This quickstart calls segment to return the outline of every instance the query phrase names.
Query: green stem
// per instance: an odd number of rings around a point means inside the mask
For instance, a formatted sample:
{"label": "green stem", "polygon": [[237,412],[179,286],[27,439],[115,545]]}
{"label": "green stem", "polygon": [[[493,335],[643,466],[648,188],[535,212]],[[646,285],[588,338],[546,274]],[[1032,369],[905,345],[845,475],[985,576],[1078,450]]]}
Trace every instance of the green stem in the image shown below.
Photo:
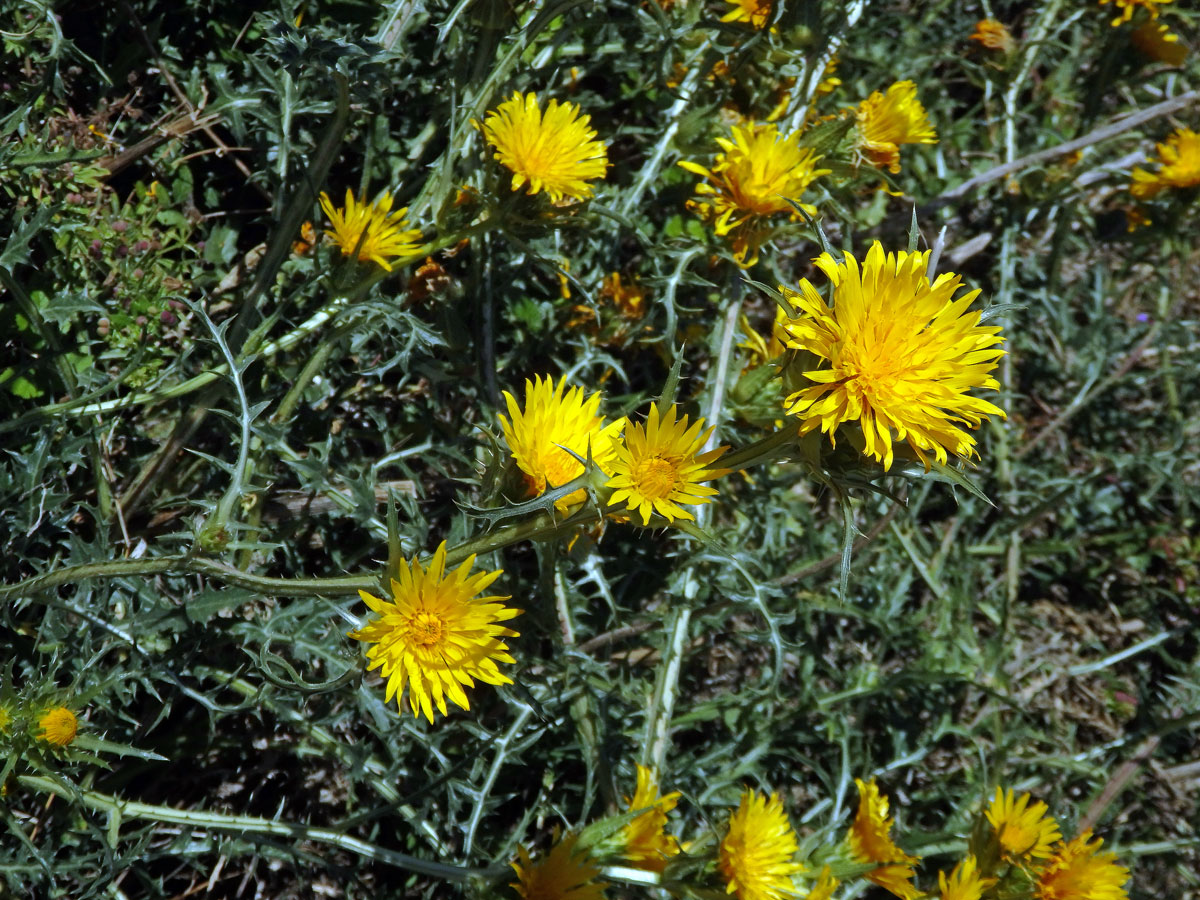
{"label": "green stem", "polygon": [[194,810],[186,810],[125,800],[98,792],[61,784],[49,778],[39,776],[21,775],[16,778],[24,788],[54,795],[69,801],[78,801],[88,808],[105,813],[116,821],[126,818],[148,820],[210,830],[225,830],[246,834],[273,835],[328,844],[361,856],[424,875],[450,881],[462,882],[474,878],[494,878],[501,870],[498,866],[496,871],[475,869],[423,860],[352,837],[334,829],[314,827],[298,823]]}

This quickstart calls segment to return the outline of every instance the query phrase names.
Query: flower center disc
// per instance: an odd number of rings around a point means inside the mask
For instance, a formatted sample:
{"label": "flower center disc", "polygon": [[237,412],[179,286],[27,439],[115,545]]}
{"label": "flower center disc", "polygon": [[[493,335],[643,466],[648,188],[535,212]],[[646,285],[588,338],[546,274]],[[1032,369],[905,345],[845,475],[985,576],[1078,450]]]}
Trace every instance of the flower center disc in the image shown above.
{"label": "flower center disc", "polygon": [[441,643],[445,629],[443,620],[439,617],[423,611],[412,617],[409,623],[409,631],[411,638],[414,643],[423,647],[429,647]]}
{"label": "flower center disc", "polygon": [[675,488],[678,482],[678,464],[672,460],[654,456],[641,461],[631,474],[640,494],[650,500],[666,499]]}

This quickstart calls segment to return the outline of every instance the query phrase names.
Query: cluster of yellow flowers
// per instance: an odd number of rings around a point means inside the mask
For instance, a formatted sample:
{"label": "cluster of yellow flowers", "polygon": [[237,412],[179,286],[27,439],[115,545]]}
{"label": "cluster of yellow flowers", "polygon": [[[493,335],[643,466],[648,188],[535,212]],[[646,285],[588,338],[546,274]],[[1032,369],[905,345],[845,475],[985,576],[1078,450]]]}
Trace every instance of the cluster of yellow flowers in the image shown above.
{"label": "cluster of yellow flowers", "polygon": [[[967,430],[1004,411],[970,391],[1000,387],[991,374],[1003,352],[999,327],[982,325],[980,311],[970,308],[979,290],[956,297],[962,280],[950,272],[928,279],[929,253],[886,253],[876,242],[861,264],[849,253],[841,262],[824,253],[815,263],[832,284],[831,304],[825,301],[812,283],[804,279],[797,290],[780,288],[791,308],[777,319],[771,341],[760,338],[754,354],[784,368],[779,409],[800,422],[783,428],[800,437],[819,428],[834,443],[839,433],[890,471],[901,440],[907,457],[925,465],[976,455],[974,436]],[[728,446],[709,447],[714,429],[664,403],[653,403],[644,422],[606,419],[601,410],[602,395],[546,375],[526,380],[523,401],[504,391],[507,413],[498,416],[502,432],[529,497],[562,487],[590,472],[591,476],[554,502],[556,510],[566,516],[592,494],[613,519],[652,528],[694,520],[693,507],[712,502],[719,490],[707,483],[730,473],[717,465]],[[513,661],[502,638],[518,636],[500,623],[519,614],[503,606],[504,597],[474,598],[502,573],[469,574],[474,557],[446,575],[444,542],[427,568],[406,560],[391,585],[391,602],[363,593],[363,599],[380,618],[350,636],[373,644],[367,657],[386,679],[388,701],[408,685],[411,710],[432,720],[433,704],[445,715],[447,700],[468,709],[464,688],[478,679],[491,684],[510,683],[495,663]]]}
{"label": "cluster of yellow flowers", "polygon": [[[677,791],[660,797],[655,773],[638,765],[636,794],[627,801],[630,812],[642,811],[610,840],[582,850],[577,833],[565,835],[537,862],[521,847],[513,866],[519,880],[511,885],[522,900],[602,900],[607,883],[597,880],[603,864],[613,862],[661,875],[659,884],[674,894],[673,886],[687,885],[686,896],[695,896],[695,879],[719,881],[725,893],[741,900],[829,900],[838,887],[863,878],[903,900],[934,896],[915,887],[916,868],[921,858],[906,853],[893,840],[889,803],[874,781],[856,780],[860,800],[853,821],[840,843],[815,850],[801,859],[798,840],[779,796],[747,789],[726,821],[720,841],[681,842],[665,829],[679,800]],[[984,893],[1013,900],[1125,900],[1128,873],[1111,852],[1101,852],[1102,841],[1088,830],[1066,843],[1045,804],[997,787],[993,800],[978,816],[964,856],[950,872],[938,872],[938,900],[980,900]]]}

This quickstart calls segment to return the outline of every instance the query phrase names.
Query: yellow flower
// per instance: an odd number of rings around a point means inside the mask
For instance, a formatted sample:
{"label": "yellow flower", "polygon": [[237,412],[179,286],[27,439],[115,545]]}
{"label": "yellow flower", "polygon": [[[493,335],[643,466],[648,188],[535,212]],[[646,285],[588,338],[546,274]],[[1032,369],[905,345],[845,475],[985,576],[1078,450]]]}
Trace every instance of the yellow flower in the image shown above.
{"label": "yellow flower", "polygon": [[311,221],[305,221],[301,227],[301,237],[292,243],[292,251],[294,255],[305,255],[312,251],[316,243],[316,237],[314,225]]}
{"label": "yellow flower", "polygon": [[718,868],[727,885],[726,894],[736,894],[737,900],[776,900],[797,895],[792,876],[804,871],[804,867],[792,860],[798,848],[797,839],[778,796],[772,792],[770,798],[751,790],[746,790],[742,795],[739,807],[730,817],[728,831],[719,847]]}
{"label": "yellow flower", "polygon": [[[817,168],[818,157],[812,149],[800,146],[800,133],[782,137],[774,124],[732,126],[732,140],[717,138],[720,148],[711,170],[690,161],[680,161],[678,166],[709,179],[696,185],[696,194],[702,198],[690,202],[689,207],[712,222],[717,236],[732,236],[736,259],[746,267],[755,263],[768,216],[786,212],[793,221],[801,217],[788,200],[798,200],[813,181],[831,170]],[[816,217],[817,209],[810,204],[800,204],[806,214]]]}
{"label": "yellow flower", "polygon": [[1031,796],[1026,793],[1015,799],[1011,788],[1006,792],[997,786],[994,798],[985,814],[987,820],[995,831],[1003,857],[1014,861],[1029,857],[1046,858],[1051,855],[1053,845],[1062,838],[1054,818],[1047,814],[1047,805],[1040,801],[1030,805]]}
{"label": "yellow flower", "polygon": [[1013,48],[1014,44],[1012,36],[1007,27],[1000,21],[988,18],[977,22],[974,32],[969,36],[969,40],[978,41],[984,48],[1009,53]]}
{"label": "yellow flower", "polygon": [[657,778],[651,770],[638,764],[637,768],[637,784],[634,796],[627,800],[629,810],[647,809],[624,827],[625,857],[636,868],[658,872],[662,872],[669,857],[676,855],[681,851],[677,839],[664,833],[669,812],[676,807],[680,794],[674,791],[659,798]]}
{"label": "yellow flower", "polygon": [[523,900],[602,900],[606,883],[593,881],[600,872],[583,853],[576,855],[574,850],[578,835],[568,835],[559,842],[538,863],[533,863],[527,851],[522,847],[518,847],[519,862],[511,863],[519,880],[511,885]]}
{"label": "yellow flower", "polygon": [[771,10],[772,0],[725,0],[735,8],[730,10],[721,18],[721,22],[741,22],[750,24],[757,29],[761,29],[766,26]]}
{"label": "yellow flower", "polygon": [[838,879],[834,877],[830,866],[823,866],[816,883],[806,896],[804,900],[830,900],[839,883]]}
{"label": "yellow flower", "polygon": [[38,720],[37,724],[39,729],[36,738],[47,743],[59,746],[65,746],[71,743],[76,736],[78,724],[75,714],[64,706],[58,706],[45,711]]}
{"label": "yellow flower", "polygon": [[597,133],[589,127],[590,115],[579,116],[579,107],[568,102],[561,105],[555,100],[550,100],[545,113],[541,111],[536,94],[514,92],[513,96],[488,113],[483,124],[474,123],[495,150],[495,158],[513,172],[512,190],[516,191],[528,183],[528,193],[534,195],[543,190],[556,203],[564,198],[585,199],[592,195],[591,181],[604,178],[608,164],[606,146],[595,138]]}
{"label": "yellow flower", "polygon": [[1089,844],[1092,833],[1089,829],[1068,843],[1060,845],[1047,864],[1036,874],[1035,895],[1039,900],[1124,900],[1127,896],[1124,886],[1129,877],[1129,871],[1115,862],[1115,854],[1098,852],[1103,842],[1098,838]]}
{"label": "yellow flower", "polygon": [[464,710],[470,708],[463,686],[474,687],[474,678],[494,686],[513,682],[498,669],[497,662],[515,663],[502,639],[520,634],[498,623],[518,616],[522,611],[504,607],[505,596],[475,597],[503,573],[499,570],[468,575],[476,559],[473,554],[453,572],[445,573],[446,544],[444,540],[425,569],[417,559],[400,561],[398,577],[391,580],[392,601],[386,601],[360,590],[360,597],[379,617],[348,636],[374,645],[367,649],[368,671],[378,668],[387,680],[385,702],[395,697],[402,713],[401,695],[407,683],[409,704],[415,717],[421,712],[433,722],[432,705],[447,716],[447,698]]}
{"label": "yellow flower", "polygon": [[1106,5],[1113,2],[1119,10],[1119,15],[1112,20],[1111,25],[1115,27],[1131,20],[1138,8],[1145,9],[1151,19],[1157,19],[1159,12],[1158,7],[1174,1],[1172,0],[1099,0],[1100,5]]}
{"label": "yellow flower", "polygon": [[1129,36],[1134,47],[1145,56],[1156,61],[1162,62],[1174,67],[1180,67],[1184,62],[1188,53],[1187,47],[1179,41],[1179,35],[1172,33],[1167,25],[1147,20],[1134,29]]}
{"label": "yellow flower", "polygon": [[740,323],[745,339],[736,346],[747,351],[747,365],[752,368],[763,365],[780,357],[787,349],[786,344],[788,334],[784,327],[789,318],[782,307],[777,306],[774,320],[769,334],[762,334],[755,330],[745,315],[741,317]]}
{"label": "yellow flower", "polygon": [[699,452],[713,431],[711,427],[702,433],[704,418],[699,419],[689,427],[687,415],[677,421],[677,408],[674,404],[663,414],[654,403],[645,426],[634,422],[627,427],[624,444],[618,445],[613,463],[613,476],[606,485],[615,489],[609,501],[610,505],[626,503],[628,510],[640,512],[644,525],[648,525],[651,513],[657,513],[672,523],[677,519],[693,520],[694,516],[679,504],[696,505],[707,503],[719,492],[700,483],[727,474],[726,470],[709,468],[729,447],[725,446],[703,453]]}
{"label": "yellow flower", "polygon": [[393,198],[389,192],[383,191],[374,202],[367,203],[364,196],[356,201],[351,191],[347,188],[344,208],[335,208],[325,191],[320,194],[320,204],[333,227],[324,231],[340,249],[344,257],[357,254],[359,262],[373,260],[387,271],[393,271],[389,259],[415,255],[420,246],[421,230],[405,230],[407,207],[391,213]]}
{"label": "yellow flower", "polygon": [[886,94],[876,91],[860,104],[856,112],[859,137],[858,152],[877,168],[887,168],[894,173],[899,172],[899,146],[905,144],[932,144],[937,142],[936,132],[930,123],[925,110],[917,98],[915,82],[908,80],[895,83],[888,88]]}
{"label": "yellow flower", "polygon": [[944,872],[939,872],[939,900],[981,900],[982,892],[996,883],[996,878],[985,878],[977,871],[977,859],[972,855],[968,855],[965,859],[958,863],[948,878]]}
{"label": "yellow flower", "polygon": [[1159,160],[1159,172],[1151,173],[1136,167],[1132,173],[1131,193],[1136,197],[1144,199],[1149,198],[1168,188],[1183,189],[1200,186],[1200,134],[1187,128],[1180,128],[1170,135],[1164,143],[1157,144]]}
{"label": "yellow flower", "polygon": [[944,464],[948,451],[966,459],[976,454],[974,437],[958,427],[959,422],[975,428],[987,415],[1005,415],[997,406],[966,393],[973,388],[999,389],[991,373],[1002,354],[1000,328],[980,326],[981,312],[968,309],[979,293],[978,289],[953,299],[962,282],[959,276],[944,272],[931,284],[926,274],[929,252],[885,254],[878,241],[870,249],[861,269],[851,253],[839,264],[827,253],[814,262],[833,284],[833,305],[827,306],[808,279],[800,282],[801,293],[783,289],[800,316],[785,323],[790,347],[807,350],[820,358],[822,367],[803,373],[812,384],[786,397],[787,413],[801,418],[801,435],[819,427],[834,440],[834,430],[843,422],[858,421],[862,428],[865,452],[890,468],[893,460],[893,430],[928,468],[930,453]]}
{"label": "yellow flower", "polygon": [[915,873],[912,865],[919,860],[902,852],[889,835],[893,822],[888,816],[888,799],[881,795],[873,778],[868,784],[856,778],[860,799],[856,815],[846,839],[851,856],[858,862],[879,864],[880,867],[866,874],[866,878],[904,900],[914,900],[920,893],[912,884]]}
{"label": "yellow flower", "polygon": [[[523,411],[513,396],[505,390],[504,394],[510,418],[499,415],[505,439],[519,467],[524,474],[531,496],[538,496],[549,488],[563,485],[584,472],[584,466],[563,447],[586,460],[589,450],[594,463],[606,474],[611,474],[624,419],[619,419],[606,425],[603,417],[597,414],[602,396],[598,391],[585,399],[582,387],[573,387],[565,393],[565,376],[556,385],[551,378],[537,376],[525,384],[525,403]],[[585,498],[581,489],[556,502],[556,507],[561,513]]]}

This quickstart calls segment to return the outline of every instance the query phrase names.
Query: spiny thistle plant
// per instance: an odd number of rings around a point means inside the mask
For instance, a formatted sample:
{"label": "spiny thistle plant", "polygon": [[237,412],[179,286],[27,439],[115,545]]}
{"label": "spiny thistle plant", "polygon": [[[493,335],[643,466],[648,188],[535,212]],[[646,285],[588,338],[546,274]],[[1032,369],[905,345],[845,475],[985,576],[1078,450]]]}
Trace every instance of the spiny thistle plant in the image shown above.
{"label": "spiny thistle plant", "polygon": [[1192,770],[1200,694],[1197,650],[1200,367],[1194,366],[1200,149],[1195,14],[1167,0],[1085,0],[1021,6],[772,0],[331,4],[287,1],[267,12],[220,0],[133,1],[111,18],[41,1],[10,5],[3,32],[6,110],[0,121],[0,511],[8,567],[0,591],[0,896],[165,898],[189,896],[717,900],[1113,900],[1200,892]]}

